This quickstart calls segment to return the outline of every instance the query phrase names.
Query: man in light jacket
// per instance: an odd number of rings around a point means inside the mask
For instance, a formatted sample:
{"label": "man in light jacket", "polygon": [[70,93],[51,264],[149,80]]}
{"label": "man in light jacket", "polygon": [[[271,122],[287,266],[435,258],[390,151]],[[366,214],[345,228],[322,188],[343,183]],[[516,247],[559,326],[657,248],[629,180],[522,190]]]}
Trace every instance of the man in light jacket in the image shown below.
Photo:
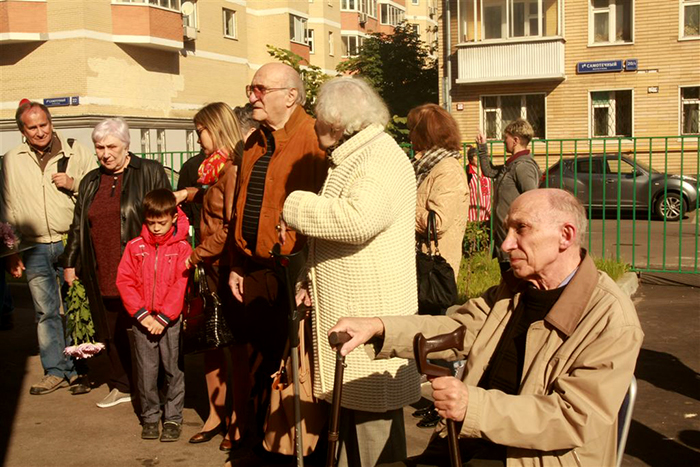
{"label": "man in light jacket", "polygon": [[17,254],[7,257],[6,268],[13,276],[19,278],[26,269],[28,283],[36,311],[37,330],[41,361],[45,374],[41,381],[30,387],[30,394],[37,395],[47,394],[67,385],[75,379],[76,374],[73,361],[63,354],[66,342],[61,314],[61,295],[59,286],[64,274],[57,264],[58,257],[63,251],[62,236],[67,233],[72,220],[75,201],[80,181],[85,174],[97,166],[95,156],[75,140],[62,138],[54,132],[50,114],[47,108],[41,104],[23,100],[16,112],[16,122],[25,142],[7,152],[3,158],[0,184],[2,193],[1,220],[10,223],[20,235],[23,244],[34,244],[32,248],[25,251],[22,258]]}
{"label": "man in light jacket", "polygon": [[[631,301],[605,273],[597,271],[592,259],[581,246],[585,234],[586,218],[581,204],[568,192],[557,189],[539,189],[522,194],[512,205],[506,219],[506,238],[501,247],[509,256],[512,269],[505,274],[500,284],[491,288],[482,296],[450,309],[447,316],[420,316],[353,319],[343,317],[331,331],[347,331],[353,338],[341,348],[344,355],[361,344],[370,342],[366,349],[374,358],[413,357],[413,336],[420,332],[429,337],[453,331],[463,325],[467,328],[463,352],[454,350],[430,354],[431,358],[467,359],[464,374],[459,377],[442,377],[432,380],[435,405],[441,417],[457,421],[462,460],[488,461],[488,465],[527,466],[573,465],[598,467],[614,465],[617,446],[617,415],[631,380],[643,337],[637,314]],[[449,465],[445,425],[441,423],[424,453],[406,461],[405,465]]]}

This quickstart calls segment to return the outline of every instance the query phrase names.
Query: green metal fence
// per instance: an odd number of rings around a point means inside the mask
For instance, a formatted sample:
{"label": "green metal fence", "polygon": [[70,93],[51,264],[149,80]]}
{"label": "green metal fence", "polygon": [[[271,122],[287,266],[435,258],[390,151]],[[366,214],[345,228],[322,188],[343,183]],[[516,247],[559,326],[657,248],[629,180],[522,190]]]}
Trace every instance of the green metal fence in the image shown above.
{"label": "green metal fence", "polygon": [[[699,257],[700,159],[700,135],[662,137],[567,139],[534,140],[530,143],[533,155],[543,172],[541,187],[563,188],[575,194],[586,207],[589,221],[587,244],[589,251],[595,256],[616,259],[630,264],[633,271],[644,272],[671,272],[696,274],[700,272]],[[507,155],[503,141],[489,142],[490,156],[499,163],[505,162]],[[468,144],[464,142],[463,152],[465,167]]]}
{"label": "green metal fence", "polygon": [[[532,140],[530,148],[543,173],[541,186],[567,189],[579,198],[586,208],[588,216],[588,237],[586,241],[588,249],[594,256],[614,259],[628,263],[635,272],[659,272],[700,273],[699,253],[700,225],[699,221],[700,199],[700,135],[686,136],[630,138],[558,139]],[[197,152],[184,152],[143,153],[138,155],[162,162],[175,188],[182,163]],[[497,163],[504,163],[507,157],[503,141],[489,141],[489,148],[492,159]],[[463,144],[463,166],[467,168],[467,153],[470,142]],[[414,153],[409,143],[401,145],[412,159]]]}

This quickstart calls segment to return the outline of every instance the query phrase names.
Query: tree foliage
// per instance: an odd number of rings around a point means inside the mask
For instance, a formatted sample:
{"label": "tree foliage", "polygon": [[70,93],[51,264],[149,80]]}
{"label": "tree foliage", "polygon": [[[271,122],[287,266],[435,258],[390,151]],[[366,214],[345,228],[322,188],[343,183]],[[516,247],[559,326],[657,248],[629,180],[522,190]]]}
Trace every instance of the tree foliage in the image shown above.
{"label": "tree foliage", "polygon": [[425,103],[438,103],[438,77],[437,60],[430,56],[430,50],[410,25],[402,23],[395,27],[394,34],[372,33],[370,37],[365,39],[358,55],[338,65],[337,71],[361,75],[370,82],[384,99],[393,115],[405,117],[412,108]]}
{"label": "tree foliage", "polygon": [[320,67],[308,64],[304,58],[287,49],[280,48],[267,44],[268,52],[273,58],[294,68],[299,74],[305,85],[306,95],[305,110],[311,115],[315,115],[313,109],[320,86],[331,77],[322,71]]}

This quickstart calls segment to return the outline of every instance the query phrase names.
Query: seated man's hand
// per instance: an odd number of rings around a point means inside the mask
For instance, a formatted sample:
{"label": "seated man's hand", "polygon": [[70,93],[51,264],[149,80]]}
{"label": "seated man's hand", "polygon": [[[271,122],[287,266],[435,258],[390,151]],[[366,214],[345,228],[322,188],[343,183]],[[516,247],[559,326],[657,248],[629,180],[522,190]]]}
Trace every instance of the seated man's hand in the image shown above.
{"label": "seated man's hand", "polygon": [[455,377],[447,376],[432,379],[431,383],[433,390],[434,405],[441,417],[447,419],[451,419],[457,422],[462,422],[465,417],[468,404],[468,390],[464,383]]}
{"label": "seated man's hand", "polygon": [[351,339],[342,346],[341,351],[341,355],[346,356],[353,350],[360,345],[364,344],[374,337],[382,337],[384,334],[384,325],[380,318],[341,318],[335,326],[328,331],[329,336],[333,332],[344,332],[350,335]]}

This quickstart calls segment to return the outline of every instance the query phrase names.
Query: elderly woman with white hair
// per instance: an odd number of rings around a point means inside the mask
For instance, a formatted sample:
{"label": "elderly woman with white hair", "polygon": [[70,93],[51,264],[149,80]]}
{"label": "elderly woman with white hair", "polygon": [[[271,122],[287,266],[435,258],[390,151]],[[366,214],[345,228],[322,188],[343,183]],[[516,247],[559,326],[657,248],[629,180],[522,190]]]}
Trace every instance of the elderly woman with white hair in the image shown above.
{"label": "elderly woman with white hair", "polygon": [[[320,147],[327,150],[330,163],[328,176],[320,193],[297,191],[290,194],[284,203],[283,218],[287,228],[296,230],[309,238],[308,280],[297,295],[297,303],[313,304],[314,393],[317,398],[331,402],[334,377],[335,354],[328,344],[328,330],[342,317],[394,316],[415,314],[417,309],[414,231],[416,194],[415,175],[406,154],[384,130],[389,118],[388,109],[380,97],[364,80],[351,77],[340,77],[325,83],[320,90],[316,107],[317,122],[315,127]],[[381,361],[372,360],[360,349],[347,355],[342,398],[340,465],[358,465],[369,466],[401,460],[407,455],[402,407],[419,400],[419,377],[413,362],[398,358]]]}
{"label": "elderly woman with white hair", "polygon": [[72,224],[68,233],[68,241],[60,260],[64,268],[64,279],[70,287],[76,278],[76,268],[87,293],[97,338],[105,344],[111,367],[111,372],[108,383],[111,392],[100,402],[97,407],[106,408],[131,400],[131,353],[127,330],[131,325],[131,318],[123,307],[116,285],[116,275],[121,256],[128,241],[139,235],[142,227],[142,199],[149,192],[158,188],[171,188],[162,165],[155,161],[142,159],[129,152],[130,137],[128,125],[121,118],[105,119],[96,126],[91,134],[100,167],[86,174],[79,187]]}

